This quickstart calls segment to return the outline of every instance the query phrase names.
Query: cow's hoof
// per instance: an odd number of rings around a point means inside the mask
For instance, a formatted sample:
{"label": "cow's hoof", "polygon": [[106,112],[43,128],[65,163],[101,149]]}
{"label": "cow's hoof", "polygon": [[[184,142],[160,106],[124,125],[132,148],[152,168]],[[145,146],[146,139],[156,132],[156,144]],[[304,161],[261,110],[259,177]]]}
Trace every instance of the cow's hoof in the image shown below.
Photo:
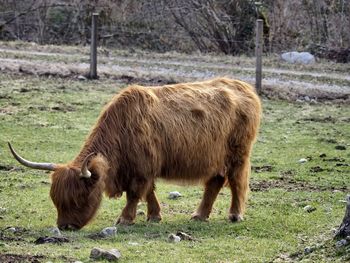
{"label": "cow's hoof", "polygon": [[208,222],[208,218],[207,216],[203,216],[197,213],[194,213],[193,215],[192,213],[191,220],[198,221]]}
{"label": "cow's hoof", "polygon": [[129,219],[127,219],[123,217],[119,217],[116,223],[118,225],[122,225],[126,226],[133,225],[134,223],[134,221]]}
{"label": "cow's hoof", "polygon": [[147,219],[148,222],[153,222],[157,223],[161,221],[162,219],[163,218],[159,215],[151,216],[150,214]]}
{"label": "cow's hoof", "polygon": [[234,223],[237,222],[243,221],[243,216],[238,214],[239,215],[235,214],[230,214],[229,216],[229,220]]}

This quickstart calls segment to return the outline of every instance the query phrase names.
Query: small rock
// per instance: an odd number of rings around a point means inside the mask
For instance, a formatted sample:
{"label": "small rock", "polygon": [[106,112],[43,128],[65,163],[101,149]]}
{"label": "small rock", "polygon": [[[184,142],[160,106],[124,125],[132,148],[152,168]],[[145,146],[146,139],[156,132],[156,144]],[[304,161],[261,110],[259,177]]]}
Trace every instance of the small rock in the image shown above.
{"label": "small rock", "polygon": [[312,105],[318,104],[317,100],[313,99],[311,99],[310,102],[310,104],[314,104]]}
{"label": "small rock", "polygon": [[310,205],[308,205],[303,208],[304,210],[305,211],[309,213],[310,213],[316,210],[316,208]]}
{"label": "small rock", "polygon": [[101,236],[106,237],[111,236],[115,236],[117,232],[117,228],[115,227],[107,227],[100,231]]}
{"label": "small rock", "polygon": [[174,234],[170,234],[168,237],[168,241],[173,243],[177,243],[181,241],[181,238],[178,236]]}
{"label": "small rock", "polygon": [[140,209],[138,210],[137,211],[137,215],[141,215],[141,216],[145,215],[145,211],[144,211]]}
{"label": "small rock", "polygon": [[297,98],[296,103],[300,103],[300,104],[304,103],[304,101],[300,99],[298,99]]}
{"label": "small rock", "polygon": [[172,191],[174,192],[170,192],[168,198],[171,199],[176,199],[182,196],[181,193],[180,193],[177,191]]}
{"label": "small rock", "polygon": [[85,76],[81,75],[79,75],[78,78],[78,80],[82,81],[86,81],[87,79]]}
{"label": "small rock", "polygon": [[342,145],[338,145],[334,147],[336,148],[334,149],[339,150],[346,150],[346,146]]}
{"label": "small rock", "polygon": [[180,237],[181,240],[187,240],[191,241],[195,240],[192,236],[184,232],[180,232],[180,231],[175,234],[179,237]]}
{"label": "small rock", "polygon": [[342,239],[336,242],[336,247],[338,248],[348,245],[349,242],[345,239]]}
{"label": "small rock", "polygon": [[310,100],[311,100],[309,96],[305,96],[304,99],[306,102],[310,102]]}
{"label": "small rock", "polygon": [[302,163],[306,163],[308,160],[306,158],[302,158],[297,162]]}
{"label": "small rock", "polygon": [[34,242],[36,245],[48,243],[64,243],[69,242],[69,239],[65,237],[50,237],[44,236],[46,237],[40,237]]}
{"label": "small rock", "polygon": [[90,257],[91,259],[96,260],[100,260],[117,261],[121,258],[121,253],[116,249],[106,250],[98,248],[94,248],[91,250]]}
{"label": "small rock", "polygon": [[6,229],[6,231],[14,233],[18,230],[14,227],[10,227]]}
{"label": "small rock", "polygon": [[315,58],[313,55],[308,52],[298,52],[295,51],[291,52],[287,52],[282,54],[281,57],[283,60],[289,63],[311,64],[315,63]]}
{"label": "small rock", "polygon": [[333,228],[332,227],[331,232],[333,235],[336,234],[336,233],[338,229],[337,228]]}
{"label": "small rock", "polygon": [[50,228],[49,231],[49,232],[56,236],[62,236],[62,235],[59,229],[57,228],[59,227],[52,227],[54,228]]}
{"label": "small rock", "polygon": [[306,255],[312,253],[314,250],[314,248],[310,247],[306,247],[304,250],[304,252]]}

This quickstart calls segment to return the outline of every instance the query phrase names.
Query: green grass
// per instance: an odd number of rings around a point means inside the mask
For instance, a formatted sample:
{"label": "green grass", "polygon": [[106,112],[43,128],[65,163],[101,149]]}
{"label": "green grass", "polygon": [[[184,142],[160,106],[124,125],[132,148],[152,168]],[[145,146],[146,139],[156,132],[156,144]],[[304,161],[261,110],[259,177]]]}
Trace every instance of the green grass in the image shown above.
{"label": "green grass", "polygon": [[[349,248],[336,249],[331,230],[339,225],[344,214],[344,203],[340,202],[350,190],[350,152],[350,126],[349,121],[350,107],[346,105],[308,104],[294,104],[281,101],[263,100],[264,113],[261,130],[252,158],[253,169],[251,180],[253,190],[250,194],[245,220],[237,224],[228,223],[227,216],[230,198],[229,189],[222,189],[208,223],[193,222],[188,219],[201,200],[202,190],[200,186],[182,187],[161,182],[157,182],[157,194],[161,202],[163,221],[159,224],[147,223],[144,216],[138,216],[135,225],[128,227],[118,227],[118,236],[102,240],[93,240],[87,235],[99,232],[102,228],[113,225],[125,203],[125,196],[117,200],[104,199],[101,207],[94,221],[80,231],[64,233],[72,242],[60,245],[49,244],[35,245],[33,241],[41,236],[49,235],[48,228],[55,226],[56,211],[49,197],[49,173],[23,168],[11,157],[7,148],[7,141],[11,141],[18,152],[28,159],[50,162],[67,162],[75,156],[103,106],[123,85],[112,80],[82,82],[64,79],[9,75],[0,75],[0,242],[0,254],[43,255],[45,261],[64,262],[77,260],[88,261],[90,251],[93,247],[116,248],[122,252],[122,262],[263,262],[278,261],[284,255],[290,259],[314,262],[344,261],[349,258]],[[197,241],[182,241],[176,244],[167,242],[168,234],[183,231],[192,235]],[[184,197],[177,200],[167,200],[168,191],[180,191]],[[317,210],[309,214],[302,209],[307,205],[313,205]],[[19,227],[20,231],[14,234],[4,230],[8,227]],[[312,253],[307,255],[303,253],[305,247],[316,247]],[[271,170],[256,172],[258,167],[269,165]],[[343,151],[334,149],[338,145],[344,145],[348,149]],[[302,158],[308,158],[308,162],[301,164],[297,161]],[[139,209],[146,210],[145,204],[141,202]]]}

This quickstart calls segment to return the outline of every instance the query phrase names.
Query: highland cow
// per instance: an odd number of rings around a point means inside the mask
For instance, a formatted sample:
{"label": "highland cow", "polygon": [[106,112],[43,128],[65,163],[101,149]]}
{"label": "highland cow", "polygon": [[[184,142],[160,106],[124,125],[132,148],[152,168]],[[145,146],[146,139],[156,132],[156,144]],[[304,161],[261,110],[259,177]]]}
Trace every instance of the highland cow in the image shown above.
{"label": "highland cow", "polygon": [[241,81],[224,78],[218,78],[209,81],[168,85],[156,87],[145,87],[133,85],[125,89],[115,96],[102,112],[95,125],[76,158],[68,164],[40,163],[28,161],[18,155],[9,143],[10,149],[15,158],[23,165],[33,168],[53,171],[50,195],[58,213],[57,225],[61,229],[80,229],[93,218],[101,202],[103,191],[109,198],[120,197],[125,191],[127,203],[116,223],[130,225],[135,221],[137,204],[141,200],[147,201],[147,220],[152,221],[161,221],[160,206],[155,193],[155,182],[159,178],[184,184],[193,184],[200,183],[204,185],[204,193],[201,203],[192,218],[196,220],[207,220],[212,209],[213,204],[221,188],[225,185],[229,185],[232,195],[228,218],[233,222],[242,220],[249,186],[250,158],[252,147],[258,132],[261,114],[260,100],[251,86]]}

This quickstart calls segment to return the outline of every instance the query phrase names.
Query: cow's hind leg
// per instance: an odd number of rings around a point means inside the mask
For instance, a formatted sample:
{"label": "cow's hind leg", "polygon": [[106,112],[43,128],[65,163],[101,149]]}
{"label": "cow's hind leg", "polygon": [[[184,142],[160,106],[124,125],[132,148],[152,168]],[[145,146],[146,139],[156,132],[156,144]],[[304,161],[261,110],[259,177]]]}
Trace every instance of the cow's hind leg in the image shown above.
{"label": "cow's hind leg", "polygon": [[154,184],[153,186],[148,193],[146,197],[147,205],[147,220],[153,222],[158,222],[161,220],[160,207],[160,206],[155,193],[155,189]]}
{"label": "cow's hind leg", "polygon": [[217,196],[225,181],[225,179],[221,174],[217,174],[217,175],[208,180],[205,184],[205,187],[203,197],[201,202],[196,212],[192,215],[192,219],[197,220],[203,221],[207,220],[212,209],[213,204]]}
{"label": "cow's hind leg", "polygon": [[243,216],[245,208],[249,187],[250,165],[250,153],[249,155],[250,150],[246,151],[243,151],[241,155],[239,150],[230,162],[228,169],[227,175],[229,184],[231,191],[232,196],[231,205],[229,211],[229,219],[233,222],[235,222],[243,220]]}

